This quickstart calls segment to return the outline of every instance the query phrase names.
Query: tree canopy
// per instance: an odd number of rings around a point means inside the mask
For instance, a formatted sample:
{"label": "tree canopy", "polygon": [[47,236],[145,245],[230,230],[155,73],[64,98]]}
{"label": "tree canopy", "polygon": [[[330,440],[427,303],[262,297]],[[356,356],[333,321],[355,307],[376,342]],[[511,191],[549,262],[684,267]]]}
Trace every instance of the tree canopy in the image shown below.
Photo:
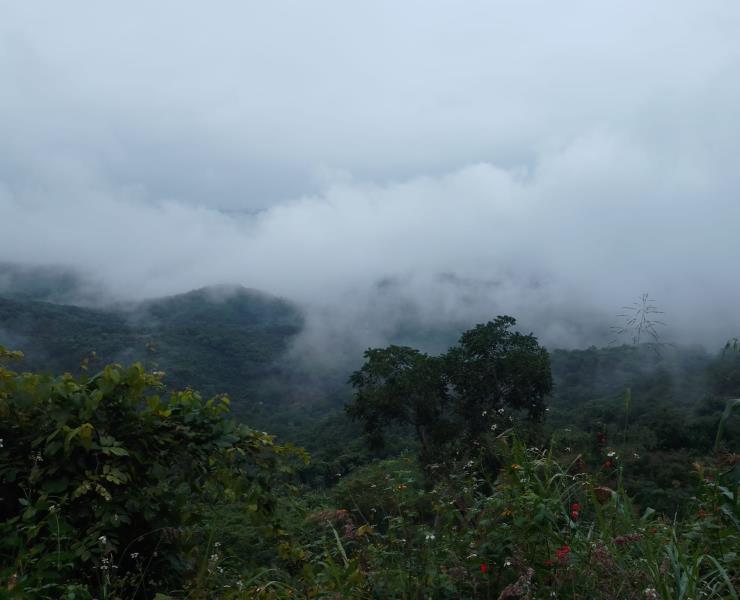
{"label": "tree canopy", "polygon": [[479,325],[463,333],[457,345],[441,356],[430,356],[414,348],[396,345],[366,350],[364,365],[350,376],[350,383],[355,387],[355,396],[346,409],[352,417],[361,421],[371,442],[381,444],[383,431],[390,424],[396,423],[414,427],[421,448],[420,457],[424,464],[438,460],[448,454],[455,442],[476,443],[486,434],[497,430],[505,409],[525,411],[530,420],[537,421],[544,415],[546,397],[552,389],[549,355],[532,334],[525,335],[513,330],[516,320],[508,316],[499,316],[493,321]]}

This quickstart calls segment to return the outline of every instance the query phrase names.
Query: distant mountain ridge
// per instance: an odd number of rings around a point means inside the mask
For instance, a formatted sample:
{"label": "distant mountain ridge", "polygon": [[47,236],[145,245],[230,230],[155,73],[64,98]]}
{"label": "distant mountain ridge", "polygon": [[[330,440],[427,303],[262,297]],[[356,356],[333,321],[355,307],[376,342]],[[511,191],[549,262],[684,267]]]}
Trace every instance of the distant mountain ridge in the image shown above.
{"label": "distant mountain ridge", "polygon": [[237,405],[263,397],[270,385],[265,384],[279,375],[281,368],[279,363],[294,338],[303,329],[303,318],[297,307],[288,301],[237,285],[226,285],[203,288],[182,294],[134,303],[96,308],[49,302],[55,281],[64,282],[65,296],[74,297],[75,281],[71,274],[45,271],[46,281],[24,273],[13,278],[17,286],[9,293],[5,266],[5,288],[0,290],[0,345],[23,351],[25,356],[22,368],[55,372],[64,371],[75,372],[95,353],[90,370],[108,362],[131,363],[138,360],[148,367],[165,371],[167,384],[180,388],[191,386],[207,395],[225,392],[231,395]]}

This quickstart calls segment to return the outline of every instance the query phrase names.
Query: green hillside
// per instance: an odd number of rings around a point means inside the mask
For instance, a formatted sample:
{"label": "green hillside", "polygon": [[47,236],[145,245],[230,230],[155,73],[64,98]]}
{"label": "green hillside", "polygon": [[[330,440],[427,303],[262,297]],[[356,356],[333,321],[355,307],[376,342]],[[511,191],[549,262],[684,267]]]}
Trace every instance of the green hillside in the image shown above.
{"label": "green hillside", "polygon": [[199,289],[185,294],[147,301],[139,304],[101,309],[56,304],[25,299],[0,298],[0,345],[24,351],[24,368],[35,370],[78,372],[87,359],[91,370],[96,363],[118,362],[126,364],[139,361],[148,367],[166,371],[166,384],[179,388],[192,385],[207,395],[225,392],[234,398],[236,405],[244,405],[261,393],[261,385],[279,372],[278,361],[302,326],[302,317],[293,305],[277,298],[241,287],[223,287]]}

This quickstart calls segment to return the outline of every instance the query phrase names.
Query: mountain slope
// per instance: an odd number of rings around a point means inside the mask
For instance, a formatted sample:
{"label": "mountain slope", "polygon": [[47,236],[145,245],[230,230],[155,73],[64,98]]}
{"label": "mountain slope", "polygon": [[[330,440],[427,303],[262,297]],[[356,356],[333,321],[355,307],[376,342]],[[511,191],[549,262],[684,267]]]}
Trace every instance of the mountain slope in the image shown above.
{"label": "mountain slope", "polygon": [[95,352],[97,363],[142,361],[149,367],[163,370],[167,373],[166,382],[175,387],[191,386],[207,395],[223,392],[229,393],[238,403],[254,399],[263,387],[262,383],[279,372],[279,361],[302,326],[302,317],[294,306],[283,300],[245,288],[220,286],[130,305],[98,309],[0,297],[0,345],[25,352],[25,368],[76,372],[85,358]]}

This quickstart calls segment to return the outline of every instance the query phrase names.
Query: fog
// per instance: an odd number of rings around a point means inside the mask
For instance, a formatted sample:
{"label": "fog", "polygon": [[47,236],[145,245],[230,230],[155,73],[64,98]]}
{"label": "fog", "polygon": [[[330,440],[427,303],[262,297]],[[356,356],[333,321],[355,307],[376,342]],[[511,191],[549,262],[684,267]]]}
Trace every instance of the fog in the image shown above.
{"label": "fog", "polygon": [[193,3],[15,3],[0,1],[0,261],[72,266],[104,289],[100,299],[141,299],[222,283],[238,283],[297,301],[309,315],[303,343],[319,349],[385,343],[406,326],[445,330],[510,313],[551,347],[604,343],[621,307],[648,291],[665,313],[665,339],[720,344],[740,331],[738,260],[740,256],[740,5],[735,2],[479,2],[226,2],[207,7]]}

